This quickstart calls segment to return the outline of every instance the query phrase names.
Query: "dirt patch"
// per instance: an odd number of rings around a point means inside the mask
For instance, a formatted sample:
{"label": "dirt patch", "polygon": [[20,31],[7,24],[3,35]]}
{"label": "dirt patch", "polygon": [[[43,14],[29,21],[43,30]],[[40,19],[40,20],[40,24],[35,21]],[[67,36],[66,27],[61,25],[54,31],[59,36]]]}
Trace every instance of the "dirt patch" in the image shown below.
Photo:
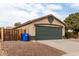
{"label": "dirt patch", "polygon": [[2,49],[8,53],[5,55],[12,56],[60,56],[64,54],[66,53],[62,51],[55,48],[53,48],[49,46],[36,42],[29,42],[15,41],[4,41],[2,44]]}

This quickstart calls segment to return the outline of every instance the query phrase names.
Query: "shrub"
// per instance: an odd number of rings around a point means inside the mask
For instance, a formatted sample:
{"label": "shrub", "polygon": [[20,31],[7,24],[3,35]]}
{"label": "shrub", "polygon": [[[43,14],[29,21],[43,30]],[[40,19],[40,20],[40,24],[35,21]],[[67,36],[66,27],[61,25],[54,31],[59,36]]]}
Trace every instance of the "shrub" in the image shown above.
{"label": "shrub", "polygon": [[65,36],[67,39],[72,37],[72,34],[74,33],[70,32],[65,32]]}

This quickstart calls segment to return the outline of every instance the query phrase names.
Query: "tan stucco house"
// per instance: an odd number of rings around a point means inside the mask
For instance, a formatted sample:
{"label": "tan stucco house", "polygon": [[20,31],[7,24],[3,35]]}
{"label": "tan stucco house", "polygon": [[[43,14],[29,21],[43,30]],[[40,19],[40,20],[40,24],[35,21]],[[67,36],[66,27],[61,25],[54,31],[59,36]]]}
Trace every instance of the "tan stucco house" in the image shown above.
{"label": "tan stucco house", "polygon": [[21,29],[26,30],[26,33],[28,33],[30,37],[30,39],[42,40],[53,39],[51,40],[56,39],[62,39],[65,35],[65,27],[66,27],[64,23],[57,18],[51,14],[44,16],[30,21],[28,21],[19,26],[14,28],[15,29]]}

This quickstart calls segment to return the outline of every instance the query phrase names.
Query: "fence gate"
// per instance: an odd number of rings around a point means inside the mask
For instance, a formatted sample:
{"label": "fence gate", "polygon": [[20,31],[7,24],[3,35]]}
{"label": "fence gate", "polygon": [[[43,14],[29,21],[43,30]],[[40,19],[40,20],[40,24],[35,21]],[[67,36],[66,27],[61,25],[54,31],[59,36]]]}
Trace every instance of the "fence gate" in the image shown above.
{"label": "fence gate", "polygon": [[25,30],[19,29],[20,30],[8,29],[3,29],[3,40],[6,41],[17,40],[21,40],[21,33]]}

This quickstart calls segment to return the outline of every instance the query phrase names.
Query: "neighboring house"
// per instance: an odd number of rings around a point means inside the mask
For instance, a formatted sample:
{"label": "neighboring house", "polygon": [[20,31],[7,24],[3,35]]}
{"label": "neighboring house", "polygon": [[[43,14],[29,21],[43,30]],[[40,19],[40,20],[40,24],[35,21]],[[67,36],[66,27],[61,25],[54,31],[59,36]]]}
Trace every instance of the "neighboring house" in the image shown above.
{"label": "neighboring house", "polygon": [[51,40],[56,39],[62,39],[65,35],[65,29],[66,25],[61,21],[57,18],[51,14],[48,15],[44,16],[30,21],[28,21],[17,27],[13,28],[14,29],[22,29],[26,30],[26,34],[27,32],[30,36],[30,39],[43,40],[53,39]]}

